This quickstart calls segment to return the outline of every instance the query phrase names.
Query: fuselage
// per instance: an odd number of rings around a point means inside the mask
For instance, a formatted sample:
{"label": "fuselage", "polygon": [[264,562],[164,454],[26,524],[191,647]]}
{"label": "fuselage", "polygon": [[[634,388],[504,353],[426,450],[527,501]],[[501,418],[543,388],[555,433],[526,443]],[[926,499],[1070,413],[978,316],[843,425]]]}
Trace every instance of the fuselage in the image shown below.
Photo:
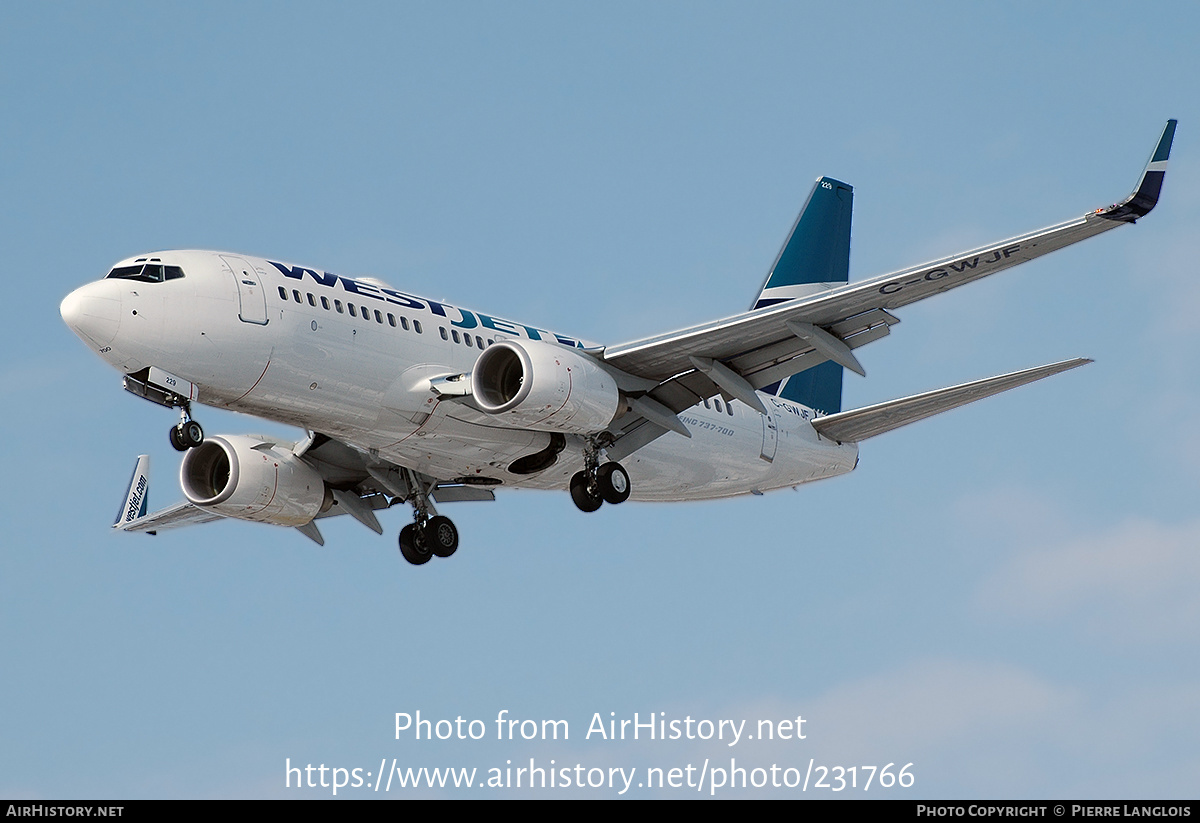
{"label": "fuselage", "polygon": [[[107,277],[79,288],[62,301],[65,322],[108,363],[128,376],[153,366],[194,385],[196,402],[246,413],[328,435],[400,465],[440,479],[561,490],[583,465],[583,439],[565,434],[565,445],[550,466],[527,474],[511,471],[516,460],[551,449],[553,433],[505,426],[467,400],[450,398],[433,390],[430,379],[470,372],[482,349],[501,340],[534,340],[575,349],[592,348],[576,338],[398,291],[375,279],[356,279],[252,256],[208,251],[164,251],[120,261]],[[714,498],[769,490],[845,473],[857,464],[857,446],[822,439],[809,424],[814,411],[789,401],[759,393],[770,414],[764,415],[739,403],[713,398],[678,415],[693,437],[668,433],[625,458],[635,500],[679,500]]]}

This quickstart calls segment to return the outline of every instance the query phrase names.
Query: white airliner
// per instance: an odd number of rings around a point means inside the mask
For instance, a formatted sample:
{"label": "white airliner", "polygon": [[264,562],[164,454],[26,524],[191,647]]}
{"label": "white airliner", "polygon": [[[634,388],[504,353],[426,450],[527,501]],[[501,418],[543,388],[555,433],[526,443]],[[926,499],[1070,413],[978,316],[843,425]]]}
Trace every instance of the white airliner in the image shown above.
{"label": "white airliner", "polygon": [[[852,188],[828,177],[818,179],[749,312],[621,345],[600,345],[393,289],[377,279],[357,279],[269,259],[212,251],[161,251],[121,261],[104,278],[73,291],[61,304],[61,316],[74,332],[123,375],[126,390],[181,413],[169,439],[184,454],[179,477],[187,501],[147,514],[148,456],[140,456],[115,529],[148,532],[227,517],[290,526],[323,545],[317,519],[346,513],[382,534],[374,511],[407,501],[416,515],[399,533],[400,551],[414,565],[457,550],[458,530],[434,503],[493,500],[496,486],[566,490],[585,513],[626,500],[677,501],[753,494],[850,472],[857,465],[858,442],[926,417],[1091,362],[1073,359],[849,411],[841,411],[843,369],[865,374],[853,350],[887,335],[896,309],[1131,222],[1150,212],[1159,196],[1177,121],[1170,119],[1133,194],[1120,203],[1055,226],[862,282],[848,283]],[[206,437],[191,414],[194,403],[236,410],[305,429],[299,443],[238,434]]]}

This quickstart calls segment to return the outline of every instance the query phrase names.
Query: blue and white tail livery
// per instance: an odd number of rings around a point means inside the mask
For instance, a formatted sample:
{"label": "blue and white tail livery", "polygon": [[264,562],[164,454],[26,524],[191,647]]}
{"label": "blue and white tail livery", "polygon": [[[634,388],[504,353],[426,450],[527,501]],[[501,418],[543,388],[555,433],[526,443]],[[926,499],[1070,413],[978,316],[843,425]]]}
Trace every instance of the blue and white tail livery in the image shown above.
{"label": "blue and white tail livery", "polygon": [[[817,180],[771,268],[757,298],[751,306],[752,310],[824,293],[848,283],[853,201],[853,187],[827,176]],[[779,396],[798,404],[826,413],[841,412],[843,366],[832,359],[762,388],[763,393]],[[865,376],[865,371],[852,367]]]}
{"label": "blue and white tail livery", "polygon": [[[1091,362],[1076,358],[847,411],[841,410],[844,372],[866,373],[856,350],[887,335],[905,306],[1140,219],[1155,207],[1161,192],[1176,123],[1170,120],[1132,194],[1120,202],[1057,225],[853,283],[848,281],[853,195],[851,186],[830,177],[818,178],[749,311],[644,339],[603,345],[393,288],[386,283],[249,255],[190,250],[157,251],[119,261],[102,280],[82,286],[62,300],[61,315],[76,335],[121,374],[127,391],[180,413],[169,440],[183,455],[179,476],[185,500],[148,514],[149,458],[139,457],[115,529],[147,533],[231,517],[289,527],[322,544],[318,520],[346,513],[376,533],[383,530],[375,513],[399,504],[411,505],[414,520],[399,531],[399,551],[413,565],[451,556],[459,546],[458,528],[438,508],[452,503],[495,500],[497,491],[520,488],[566,491],[585,513],[627,500],[678,501],[755,494],[850,472],[857,463],[859,443],[909,423]],[[241,435],[206,436],[193,414],[197,405],[218,406],[294,426],[303,433],[291,442]]]}
{"label": "blue and white tail livery", "polygon": [[758,296],[751,306],[752,310],[821,293],[848,283],[853,199],[853,187],[830,177],[822,177],[817,180],[769,271]]}

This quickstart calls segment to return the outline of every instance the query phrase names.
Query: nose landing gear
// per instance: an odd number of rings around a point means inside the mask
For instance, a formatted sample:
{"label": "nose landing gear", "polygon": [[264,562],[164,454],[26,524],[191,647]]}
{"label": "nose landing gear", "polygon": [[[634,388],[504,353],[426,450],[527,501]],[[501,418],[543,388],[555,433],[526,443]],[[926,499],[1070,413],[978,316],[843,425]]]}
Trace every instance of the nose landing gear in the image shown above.
{"label": "nose landing gear", "polygon": [[182,452],[200,445],[204,439],[204,432],[199,423],[191,419],[190,412],[190,404],[185,401],[181,406],[180,423],[170,429],[168,434],[171,445],[178,451]]}

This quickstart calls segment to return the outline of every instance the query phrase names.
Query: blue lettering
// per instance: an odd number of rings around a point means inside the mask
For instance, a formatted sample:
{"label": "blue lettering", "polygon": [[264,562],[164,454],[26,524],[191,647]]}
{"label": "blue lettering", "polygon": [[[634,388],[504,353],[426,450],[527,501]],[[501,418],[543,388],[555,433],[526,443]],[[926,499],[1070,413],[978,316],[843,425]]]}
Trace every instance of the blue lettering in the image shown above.
{"label": "blue lettering", "polygon": [[452,320],[450,325],[466,329],[475,328],[478,324],[473,314],[467,310],[457,309],[457,307],[433,301],[427,301],[432,312],[439,316],[449,318],[445,308],[456,309],[462,317],[462,321]]}
{"label": "blue lettering", "polygon": [[344,289],[348,292],[383,300],[383,296],[379,293],[379,289],[372,285],[344,277],[340,277]]}
{"label": "blue lettering", "polygon": [[332,287],[338,279],[336,275],[327,272],[323,274],[319,274],[314,270],[301,267],[289,267],[274,261],[268,261],[286,277],[293,279],[299,280],[303,278],[304,274],[308,274],[317,282],[325,286]]}
{"label": "blue lettering", "polygon": [[512,334],[520,334],[515,325],[504,320],[494,318],[481,313],[478,316],[481,324],[485,327],[497,331]]}
{"label": "blue lettering", "polygon": [[478,324],[475,317],[470,311],[463,309],[458,309],[458,310],[462,316],[462,322],[452,320],[451,325],[461,328],[468,329],[475,328]]}
{"label": "blue lettering", "polygon": [[380,289],[384,294],[387,302],[404,307],[416,310],[424,309],[426,304],[410,296],[388,288]]}
{"label": "blue lettering", "polygon": [[[340,281],[345,292],[374,298],[395,305],[414,310],[428,309],[435,315],[450,319],[450,325],[462,329],[487,328],[498,332],[519,335],[523,329],[526,336],[533,340],[543,340],[552,337],[560,344],[574,348],[584,348],[583,342],[534,327],[522,325],[480,313],[476,314],[468,310],[431,300],[423,301],[411,295],[388,288],[380,287],[328,272],[319,273],[313,269],[297,266],[290,266],[273,261],[268,261],[287,278],[300,281],[307,275],[322,286],[333,287]],[[448,308],[456,310],[462,319],[452,320],[447,312]]]}

